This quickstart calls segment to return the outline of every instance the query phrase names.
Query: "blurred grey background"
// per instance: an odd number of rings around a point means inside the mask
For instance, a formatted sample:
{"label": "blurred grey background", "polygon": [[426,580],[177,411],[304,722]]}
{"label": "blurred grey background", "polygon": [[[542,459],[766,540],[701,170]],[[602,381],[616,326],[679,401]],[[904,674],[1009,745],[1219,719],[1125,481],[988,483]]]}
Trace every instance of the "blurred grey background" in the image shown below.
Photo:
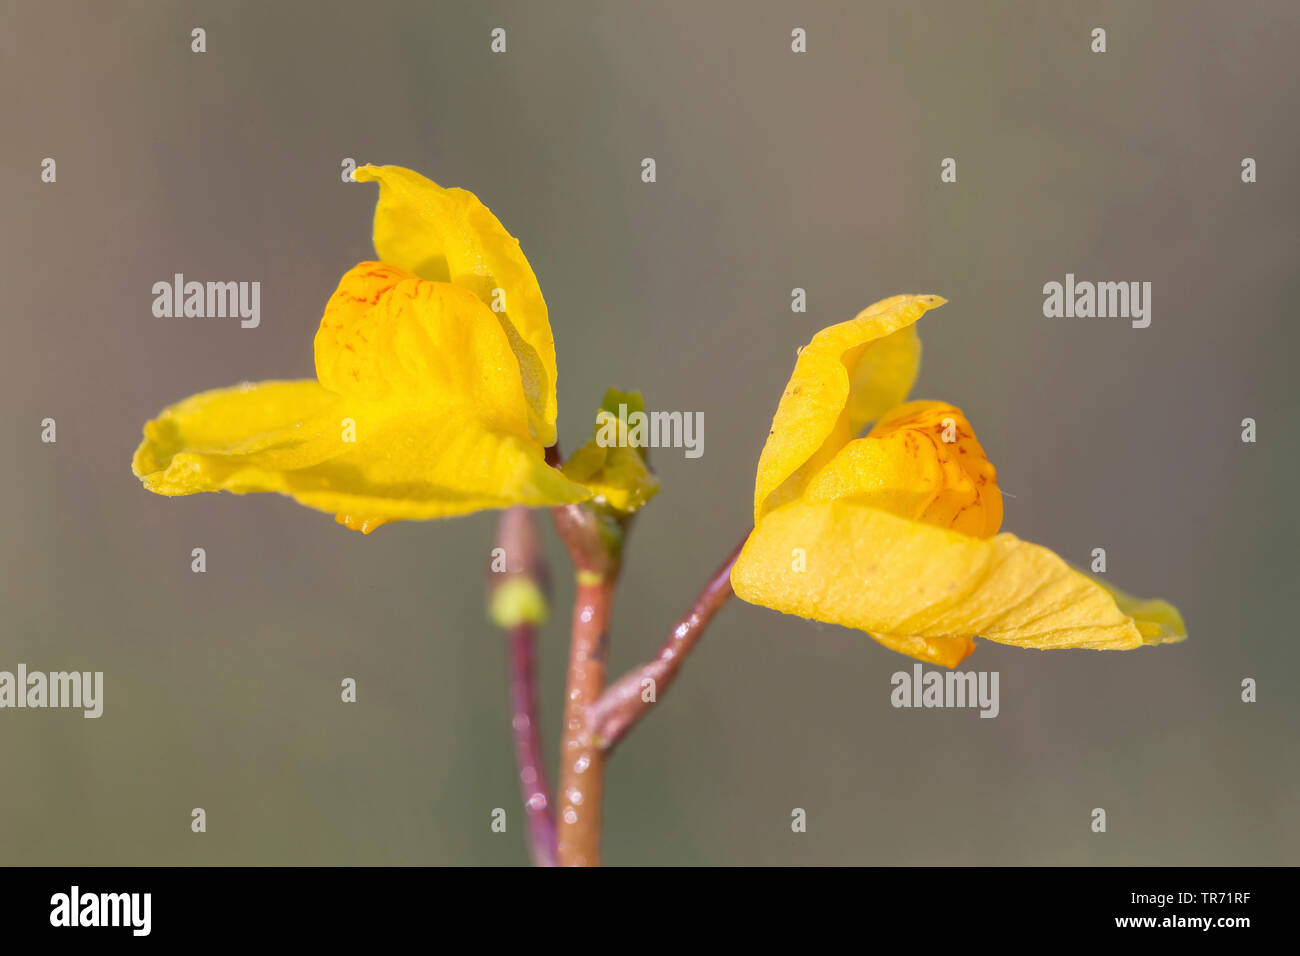
{"label": "blurred grey background", "polygon": [[[1125,653],[1035,652],[983,643],[965,667],[1001,672],[1001,715],[891,709],[889,675],[912,665],[860,634],[733,602],[657,710],[617,751],[610,768],[605,851],[609,864],[1293,864],[1298,862],[1295,577],[1297,149],[1296,3],[764,3],[118,3],[7,1],[0,26],[3,339],[0,494],[5,505],[0,668],[104,670],[106,714],[96,722],[69,711],[0,710],[0,862],[54,864],[517,864],[526,861],[505,707],[503,640],[485,620],[482,582],[495,516],[392,525],[366,538],[277,496],[162,498],[144,493],[128,466],[144,420],[186,394],[247,379],[312,376],[312,334],[340,274],[367,257],[375,187],[340,182],[341,160],[400,164],[477,193],[521,241],[548,299],[558,349],[562,443],[577,446],[607,385],[642,389],[651,407],[705,412],[704,458],[657,453],[663,491],[635,529],[612,631],[612,673],[646,658],[749,522],[754,466],[799,344],[875,300],[902,291],[943,293],[951,303],[921,324],[926,353],[916,397],[949,399],[967,411],[1010,494],[1004,527],[1082,564],[1104,546],[1115,584],[1177,603],[1191,628],[1186,644]],[[151,285],[178,272],[196,279],[262,281],[262,324],[154,318]],[[1043,318],[1041,287],[1070,271],[1081,279],[1152,281],[1153,323]],[[542,650],[546,735],[555,756],[571,587],[551,535],[557,591]],[[1259,703],[1239,702],[1242,678],[1259,680]],[[942,158],[958,160],[958,183],[939,183]],[[791,288],[807,289],[808,313],[791,314]],[[1090,832],[1091,808],[1108,810],[1108,833]],[[338,700],[345,676],[358,680],[358,704]],[[207,574],[190,573],[190,550],[207,549]],[[192,807],[206,808],[208,833],[190,833]],[[1108,53],[1089,52],[1094,26],[1107,29]],[[507,53],[489,52],[492,28],[507,29]],[[57,419],[57,445],[39,441],[44,417]],[[490,832],[495,807],[509,811],[509,833]],[[40,182],[42,158],[57,159],[57,184]],[[1239,440],[1245,416],[1258,419],[1258,443]],[[793,807],[808,811],[808,833],[790,832]],[[792,28],[806,28],[808,53],[791,53]],[[658,183],[639,180],[645,156],[657,159]],[[1240,181],[1245,156],[1258,160],[1258,183]],[[190,52],[192,28],[207,30],[207,53]]]}

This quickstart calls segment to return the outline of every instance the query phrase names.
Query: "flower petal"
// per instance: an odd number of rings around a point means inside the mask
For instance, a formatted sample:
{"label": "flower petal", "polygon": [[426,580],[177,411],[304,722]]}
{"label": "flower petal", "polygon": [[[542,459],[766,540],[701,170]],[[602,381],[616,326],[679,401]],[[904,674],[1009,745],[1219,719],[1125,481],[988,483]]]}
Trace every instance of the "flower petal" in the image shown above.
{"label": "flower petal", "polygon": [[950,668],[955,667],[975,650],[975,642],[973,638],[936,638],[900,637],[888,635],[869,634],[876,641],[893,650],[916,659]]}
{"label": "flower petal", "polygon": [[532,439],[494,429],[464,407],[439,410],[393,410],[390,405],[360,406],[355,410],[356,440],[345,454],[319,465],[298,471],[259,476],[264,487],[242,490],[270,490],[288,494],[306,506],[350,517],[349,527],[397,520],[438,518],[515,505],[538,507],[573,503],[588,499],[592,492],[567,480],[558,470],[546,464],[542,448]]}
{"label": "flower petal", "polygon": [[147,488],[167,495],[208,491],[279,492],[313,508],[335,513],[349,527],[368,532],[386,521],[442,517],[517,504],[547,506],[584,500],[592,494],[545,463],[543,447],[531,436],[520,374],[506,334],[487,307],[468,291],[445,283],[425,281],[383,263],[362,263],[345,275],[327,307],[315,342],[319,382],[271,382],[204,393],[179,403],[148,424],[133,466]]}
{"label": "flower petal", "polygon": [[171,406],[144,426],[144,439],[133,456],[132,470],[148,490],[168,496],[218,490],[235,474],[255,460],[260,468],[283,470],[310,467],[344,452],[339,437],[341,398],[312,380],[250,383],[200,393]]}
{"label": "flower petal", "polygon": [[952,405],[934,400],[905,403],[881,417],[865,437],[848,442],[826,465],[808,476],[800,500],[812,502],[847,499],[905,517],[979,537],[990,537],[999,530],[1003,514],[1001,494],[997,486],[996,474],[965,415]]}
{"label": "flower petal", "polygon": [[346,272],[326,306],[314,344],[317,377],[326,389],[355,398],[425,408],[472,405],[485,420],[504,430],[528,439],[528,406],[508,338],[491,311],[470,292],[447,283],[426,281],[385,263],[363,262]]}
{"label": "flower petal", "polygon": [[366,165],[355,170],[356,181],[377,181],[381,189],[374,220],[374,244],[380,259],[423,279],[451,283],[470,291],[488,306],[507,334],[517,360],[529,406],[529,416],[535,439],[545,447],[555,443],[556,395],[556,363],[554,343],[546,306],[536,277],[517,241],[473,193],[457,188],[446,189],[415,172],[400,167]]}
{"label": "flower petal", "polygon": [[919,370],[920,342],[912,325],[927,311],[947,301],[936,295],[899,295],[873,304],[852,320],[822,329],[801,352],[773,421],[772,428],[759,461],[754,497],[755,523],[767,512],[799,497],[806,476],[820,469],[869,422],[904,400]]}
{"label": "flower petal", "polygon": [[[1004,533],[984,540],[845,501],[817,503],[796,502],[769,512],[751,535],[730,577],[736,594],[747,601],[799,616],[861,629],[877,635],[930,639],[961,639],[977,636],[1022,647],[1120,649],[1184,639],[1187,633],[1175,609],[1163,602],[1139,602],[1115,592],[1077,571],[1047,549]],[[804,550],[806,570],[793,571],[791,556],[796,547]]]}
{"label": "flower petal", "polygon": [[586,500],[591,492],[571,482],[544,462],[542,448],[531,439],[494,428],[467,405],[438,408],[415,408],[331,394],[315,382],[270,382],[202,393],[171,407],[145,426],[145,440],[135,454],[133,468],[149,490],[170,495],[217,491],[282,493],[309,507],[338,514],[349,526],[365,531],[387,521],[444,517],[513,505],[548,506]]}

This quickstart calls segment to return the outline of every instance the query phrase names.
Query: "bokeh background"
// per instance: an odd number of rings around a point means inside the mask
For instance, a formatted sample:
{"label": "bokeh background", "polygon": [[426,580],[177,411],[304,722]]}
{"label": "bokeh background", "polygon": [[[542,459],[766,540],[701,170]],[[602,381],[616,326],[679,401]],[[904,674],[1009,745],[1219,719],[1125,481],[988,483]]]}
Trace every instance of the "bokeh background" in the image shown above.
{"label": "bokeh background", "polygon": [[[1116,584],[1178,603],[1192,634],[1185,644],[1124,653],[1034,652],[984,643],[965,666],[1001,672],[1001,715],[891,709],[889,675],[912,664],[859,634],[732,602],[672,690],[612,759],[605,856],[614,864],[1296,864],[1297,808],[1296,441],[1297,6],[1293,3],[604,3],[4,2],[0,28],[2,353],[0,668],[104,670],[106,714],[96,722],[69,711],[0,711],[0,862],[50,864],[520,864],[526,860],[505,709],[504,642],[484,620],[483,577],[495,516],[392,525],[366,538],[277,496],[161,498],[144,493],[128,466],[144,421],[174,399],[235,381],[313,375],[311,337],[339,274],[367,257],[375,187],[339,181],[342,159],[402,164],[477,193],[521,240],[548,298],[558,348],[562,443],[579,444],[607,385],[642,389],[651,407],[705,412],[705,456],[656,455],[663,491],[636,527],[612,629],[612,673],[644,660],[749,522],[754,465],[799,344],[879,298],[905,290],[943,293],[951,303],[921,323],[927,353],[916,396],[948,399],[968,412],[1009,494],[1005,527],[1082,565],[1103,546]],[[262,325],[153,317],[151,285],[178,272],[197,279],[262,281]],[[1041,286],[1069,272],[1085,279],[1153,282],[1153,323],[1043,318]],[[554,536],[555,612],[542,644],[546,737],[555,756],[571,589]],[[1089,52],[1092,27],[1108,30],[1108,53]],[[1243,677],[1259,680],[1259,703],[1240,702]],[[958,183],[939,183],[942,158],[958,160]],[[343,677],[359,681],[355,706],[338,700]],[[791,314],[791,288],[807,289],[808,313]],[[1091,808],[1108,810],[1108,833],[1090,832]],[[206,808],[208,833],[190,833],[192,807]],[[507,53],[490,53],[490,30],[507,29]],[[58,444],[40,443],[44,417],[57,419]],[[807,29],[808,53],[790,52],[792,28]],[[1245,156],[1258,160],[1258,184],[1240,182]],[[490,832],[495,807],[508,809],[509,833]],[[40,182],[42,158],[57,159],[57,184]],[[1258,443],[1239,440],[1245,416],[1258,419]],[[793,807],[808,811],[808,833],[791,833]],[[190,572],[190,549],[202,546],[208,573]],[[190,52],[192,28],[207,30],[207,53]],[[657,159],[658,182],[640,182],[645,156]]]}

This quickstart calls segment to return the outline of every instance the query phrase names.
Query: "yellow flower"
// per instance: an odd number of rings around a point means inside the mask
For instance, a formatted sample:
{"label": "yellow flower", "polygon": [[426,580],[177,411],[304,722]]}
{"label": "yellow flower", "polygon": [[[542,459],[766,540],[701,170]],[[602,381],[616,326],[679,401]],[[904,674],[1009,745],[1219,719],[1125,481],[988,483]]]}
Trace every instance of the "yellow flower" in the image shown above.
{"label": "yellow flower", "polygon": [[623,392],[609,388],[597,416],[593,438],[576,451],[562,467],[564,476],[592,490],[598,503],[604,503],[617,512],[632,513],[645,506],[659,490],[658,479],[649,471],[645,448],[629,439],[628,418],[637,413],[644,415],[644,403],[640,392]]}
{"label": "yellow flower", "polygon": [[380,194],[374,221],[374,243],[382,262],[364,262],[345,273],[327,304],[313,345],[317,380],[254,382],[201,393],[167,408],[147,425],[132,468],[147,489],[165,496],[217,491],[281,493],[365,533],[390,520],[437,518],[514,505],[546,506],[586,500],[592,493],[544,463],[544,449],[556,440],[556,365],[553,339],[539,285],[517,242],[473,193],[443,188],[406,168],[363,166],[355,179],[380,183]]}
{"label": "yellow flower", "polygon": [[[934,295],[904,295],[878,302],[852,320],[822,330],[800,354],[758,464],[754,504],[755,527],[731,573],[732,587],[741,599],[787,613],[864,630],[884,645],[919,659],[953,667],[974,650],[974,636],[1023,647],[1121,649],[1185,639],[1185,626],[1176,609],[1161,601],[1138,601],[1071,567],[1050,550],[999,531],[1003,508],[995,471],[961,411],[941,402],[904,402],[919,369],[920,345],[913,323],[946,300]],[[858,434],[873,419],[876,425],[863,437]]]}

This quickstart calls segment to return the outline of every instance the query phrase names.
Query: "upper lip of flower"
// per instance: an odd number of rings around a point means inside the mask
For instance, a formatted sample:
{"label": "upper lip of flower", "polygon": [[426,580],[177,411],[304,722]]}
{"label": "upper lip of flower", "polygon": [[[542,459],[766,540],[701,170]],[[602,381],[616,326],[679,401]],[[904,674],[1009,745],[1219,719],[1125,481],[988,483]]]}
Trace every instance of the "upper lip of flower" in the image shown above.
{"label": "upper lip of flower", "polygon": [[755,522],[767,511],[798,496],[807,477],[861,431],[864,426],[900,404],[911,390],[919,368],[921,346],[914,325],[926,311],[946,304],[946,298],[928,295],[899,295],[873,304],[853,319],[821,330],[800,352],[794,373],[783,395],[758,465],[754,499]]}

